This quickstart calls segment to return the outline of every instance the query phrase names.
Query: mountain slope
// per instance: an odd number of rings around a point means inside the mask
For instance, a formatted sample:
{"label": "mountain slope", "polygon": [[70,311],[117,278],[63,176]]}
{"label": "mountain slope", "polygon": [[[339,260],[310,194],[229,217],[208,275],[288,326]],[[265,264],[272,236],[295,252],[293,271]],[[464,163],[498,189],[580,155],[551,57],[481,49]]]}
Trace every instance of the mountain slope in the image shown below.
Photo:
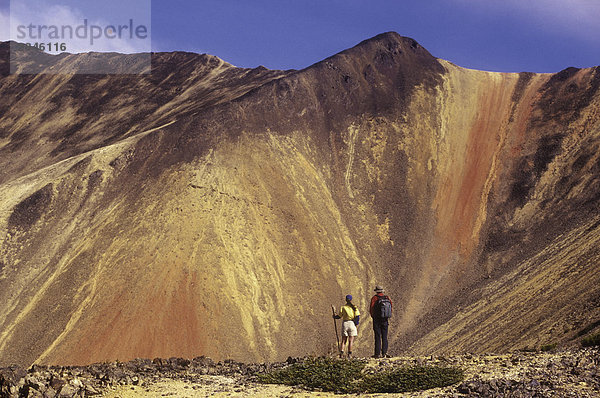
{"label": "mountain slope", "polygon": [[[563,327],[582,325],[599,315],[589,303],[598,300],[597,253],[590,244],[597,232],[591,223],[598,216],[600,121],[600,69],[566,70],[555,75],[490,73],[463,69],[433,57],[413,40],[387,32],[301,71],[241,70],[212,57],[189,54],[156,54],[151,76],[4,76],[0,82],[3,134],[3,175],[0,188],[0,362],[81,363],[138,357],[207,355],[247,360],[270,360],[329,351],[335,343],[329,309],[350,292],[365,315],[373,284],[383,283],[394,300],[395,314],[391,329],[392,348],[422,352],[518,348],[548,340],[568,341]],[[54,122],[41,117],[52,101],[99,100],[88,116],[59,107]],[[367,356],[371,342],[368,316],[363,316],[357,351]],[[491,311],[508,305],[536,310],[530,319],[514,311]],[[68,79],[79,79],[77,94],[69,93]],[[586,280],[578,294],[569,282]],[[568,304],[573,311],[548,311]],[[30,119],[36,123],[36,129],[23,128]],[[55,138],[40,132],[57,131]]]}
{"label": "mountain slope", "polygon": [[[268,70],[264,68],[247,69],[237,68],[214,56],[179,52],[152,54],[152,73],[143,75],[91,75],[67,73],[43,75],[11,75],[4,71],[0,87],[2,121],[0,125],[0,182],[24,175],[72,156],[117,142],[122,139],[170,122],[204,108],[229,101],[266,82],[284,76],[286,72]],[[74,64],[85,70],[96,62],[95,53],[66,56],[56,67],[57,71],[70,70]],[[14,52],[21,57],[37,57],[41,52],[36,49],[12,42]],[[125,65],[135,63],[136,55],[109,54],[115,61]],[[7,61],[11,43],[2,43],[0,47],[0,59]],[[18,157],[9,155],[19,153]]]}

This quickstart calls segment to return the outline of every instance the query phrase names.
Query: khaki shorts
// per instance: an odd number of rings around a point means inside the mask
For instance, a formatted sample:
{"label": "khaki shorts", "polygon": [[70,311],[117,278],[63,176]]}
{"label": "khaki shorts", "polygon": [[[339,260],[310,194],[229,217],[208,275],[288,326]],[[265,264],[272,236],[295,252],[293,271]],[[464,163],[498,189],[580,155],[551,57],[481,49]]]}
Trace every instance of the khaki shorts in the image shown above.
{"label": "khaki shorts", "polygon": [[351,321],[344,321],[342,324],[342,335],[345,336],[357,336],[357,330],[356,326],[353,321],[349,320]]}

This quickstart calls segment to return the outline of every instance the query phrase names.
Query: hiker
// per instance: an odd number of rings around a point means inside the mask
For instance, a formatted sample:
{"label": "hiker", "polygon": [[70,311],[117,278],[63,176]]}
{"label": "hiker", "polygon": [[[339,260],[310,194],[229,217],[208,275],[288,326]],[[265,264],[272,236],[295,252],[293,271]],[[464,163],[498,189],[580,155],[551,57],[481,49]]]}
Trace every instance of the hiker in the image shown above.
{"label": "hiker", "polygon": [[336,319],[342,319],[342,343],[340,349],[340,358],[343,357],[345,343],[348,342],[348,349],[347,354],[348,358],[351,358],[354,339],[358,335],[357,331],[357,327],[359,323],[360,313],[356,306],[352,302],[352,295],[346,295],[346,304],[342,306],[338,315],[334,313],[333,318]]}
{"label": "hiker", "polygon": [[392,312],[392,303],[389,297],[384,294],[384,289],[379,285],[377,285],[374,290],[377,293],[372,297],[370,305],[370,314],[373,320],[373,326],[375,341],[374,353],[373,358],[379,358],[383,357],[390,358],[387,353],[388,347],[388,341],[387,337],[388,333],[388,322]]}

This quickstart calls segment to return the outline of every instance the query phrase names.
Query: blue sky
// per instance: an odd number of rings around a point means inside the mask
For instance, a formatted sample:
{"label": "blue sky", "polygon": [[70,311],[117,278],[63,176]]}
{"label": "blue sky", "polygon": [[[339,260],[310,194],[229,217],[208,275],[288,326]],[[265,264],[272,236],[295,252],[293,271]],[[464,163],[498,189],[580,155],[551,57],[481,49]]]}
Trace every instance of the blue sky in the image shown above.
{"label": "blue sky", "polygon": [[153,1],[153,47],[158,50],[181,49],[211,53],[239,66],[256,66],[262,64],[271,68],[302,68],[381,32],[392,31],[414,38],[437,57],[446,59],[462,66],[477,69],[513,72],[517,71],[555,72],[569,66],[584,67],[600,65],[600,0],[330,0],[210,0],[194,1],[174,0],[169,2]]}
{"label": "blue sky", "polygon": [[[153,51],[181,50],[213,54],[237,66],[250,67],[261,65],[275,69],[302,68],[358,43],[381,32],[394,31],[417,40],[435,56],[468,68],[508,72],[530,71],[535,72],[556,72],[570,66],[585,67],[600,65],[600,0],[254,0],[153,0],[151,4],[152,20],[151,27]],[[0,27],[6,19],[8,0],[0,0]],[[95,2],[80,2],[80,7],[87,7]],[[0,39],[6,40],[0,28]],[[128,0],[120,0],[119,4],[125,4]],[[77,10],[84,15],[88,10]]]}

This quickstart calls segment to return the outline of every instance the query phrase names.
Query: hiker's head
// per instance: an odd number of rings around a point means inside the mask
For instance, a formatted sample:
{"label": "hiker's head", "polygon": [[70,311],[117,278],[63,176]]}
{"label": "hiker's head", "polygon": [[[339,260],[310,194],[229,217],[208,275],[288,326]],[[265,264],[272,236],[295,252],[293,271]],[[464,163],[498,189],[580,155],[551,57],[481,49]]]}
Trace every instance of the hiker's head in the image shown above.
{"label": "hiker's head", "polygon": [[347,302],[351,302],[352,300],[352,295],[348,294],[350,295],[346,295],[346,300]]}
{"label": "hiker's head", "polygon": [[377,293],[383,293],[384,291],[383,287],[379,285],[377,285],[374,290]]}

